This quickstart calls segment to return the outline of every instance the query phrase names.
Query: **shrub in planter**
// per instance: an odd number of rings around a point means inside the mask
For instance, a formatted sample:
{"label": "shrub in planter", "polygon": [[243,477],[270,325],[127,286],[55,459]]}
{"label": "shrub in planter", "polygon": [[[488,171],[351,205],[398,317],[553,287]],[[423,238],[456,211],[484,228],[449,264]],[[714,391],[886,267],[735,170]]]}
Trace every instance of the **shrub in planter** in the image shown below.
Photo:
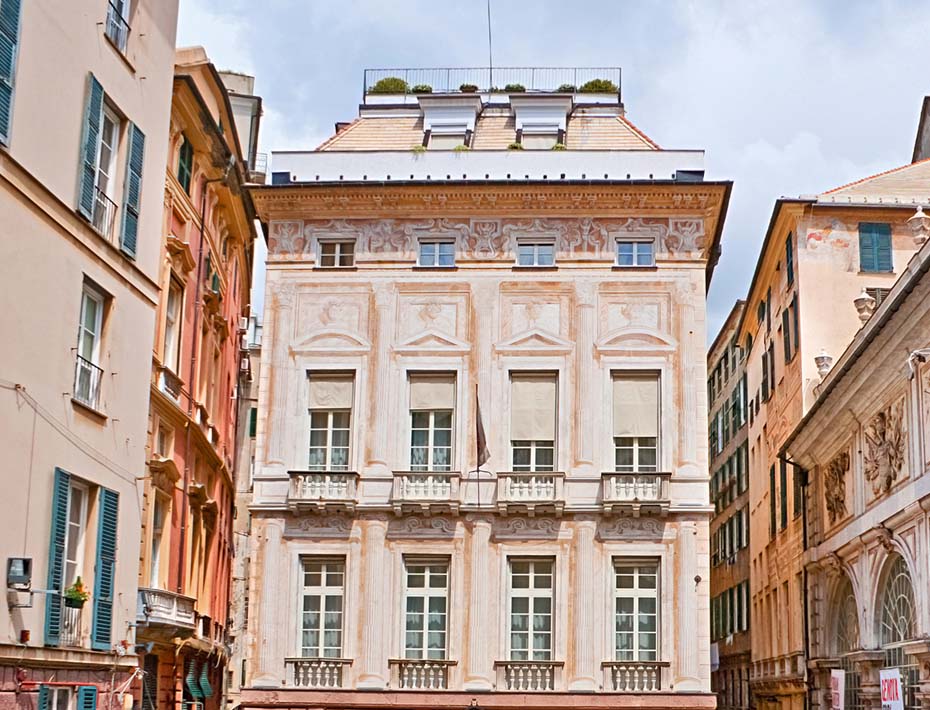
{"label": "shrub in planter", "polygon": [[409,87],[406,81],[398,77],[384,77],[378,81],[369,89],[369,93],[376,94],[398,94],[407,93]]}
{"label": "shrub in planter", "polygon": [[498,87],[494,86],[492,86],[488,89],[489,93],[501,93],[502,90]]}
{"label": "shrub in planter", "polygon": [[73,584],[64,590],[63,594],[66,607],[75,608],[82,608],[87,600],[90,598],[90,594],[84,586],[81,578],[79,575]]}
{"label": "shrub in planter", "polygon": [[454,152],[466,152],[470,150],[470,149],[467,145],[461,144],[454,147]]}
{"label": "shrub in planter", "polygon": [[417,144],[419,145],[414,145],[411,149],[414,154],[424,153],[427,149],[426,146],[425,146],[421,144]]}
{"label": "shrub in planter", "polygon": [[433,90],[431,86],[427,84],[417,84],[412,87],[411,92],[417,94],[430,94]]}
{"label": "shrub in planter", "polygon": [[478,91],[478,86],[474,84],[464,83],[460,85],[459,90],[463,93],[474,93]]}
{"label": "shrub in planter", "polygon": [[517,83],[504,85],[504,91],[508,93],[522,93],[526,91],[525,86]]}
{"label": "shrub in planter", "polygon": [[557,143],[552,146],[551,150],[556,151],[562,151],[566,150],[566,146],[562,143]]}
{"label": "shrub in planter", "polygon": [[580,93],[617,93],[618,88],[612,81],[605,79],[592,79],[581,86],[579,90]]}
{"label": "shrub in planter", "polygon": [[557,93],[575,93],[576,89],[575,85],[571,84],[562,84],[556,89]]}
{"label": "shrub in planter", "polygon": [[508,150],[523,150],[524,148],[522,144],[518,142],[511,142],[507,147]]}

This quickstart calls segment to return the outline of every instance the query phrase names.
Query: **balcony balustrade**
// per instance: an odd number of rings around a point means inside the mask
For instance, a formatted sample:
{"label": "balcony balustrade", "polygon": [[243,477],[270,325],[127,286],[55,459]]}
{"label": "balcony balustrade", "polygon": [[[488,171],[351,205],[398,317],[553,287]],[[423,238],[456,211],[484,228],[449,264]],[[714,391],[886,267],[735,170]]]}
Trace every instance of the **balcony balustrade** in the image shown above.
{"label": "balcony balustrade", "polygon": [[160,390],[178,403],[181,396],[183,384],[179,376],[167,367],[162,366],[159,371],[158,380],[158,385]]}
{"label": "balcony balustrade", "polygon": [[564,507],[564,494],[563,490],[564,474],[560,472],[499,472],[497,476],[497,507],[502,514],[524,511],[531,516],[538,512],[551,512],[560,515]]}
{"label": "balcony balustrade", "polygon": [[95,192],[92,223],[95,229],[105,238],[112,243],[116,243],[114,227],[117,210],[117,206],[100,188],[95,188]]}
{"label": "balcony balustrade", "polygon": [[602,476],[602,505],[605,513],[625,513],[638,516],[642,513],[667,514],[670,504],[669,482],[671,477],[668,473],[617,472],[604,472]]}
{"label": "balcony balustrade", "polygon": [[561,673],[564,663],[560,661],[499,661],[494,664],[497,669],[497,690],[527,692],[541,692],[561,690]]}
{"label": "balcony balustrade", "polygon": [[304,509],[322,512],[329,510],[340,510],[353,511],[357,502],[357,482],[358,474],[353,472],[318,471],[295,470],[289,471],[290,483],[287,503],[293,509]]}
{"label": "balcony balustrade", "polygon": [[456,661],[432,659],[393,659],[389,661],[391,668],[391,681],[392,687],[408,690],[443,690],[448,688],[449,682],[449,671]]}
{"label": "balcony balustrade", "polygon": [[62,647],[78,648],[83,647],[83,608],[73,607],[68,606],[63,596],[61,602],[61,620],[60,643]]}
{"label": "balcony balustrade", "polygon": [[394,472],[392,499],[392,505],[395,513],[400,515],[406,512],[415,512],[426,514],[437,512],[458,512],[460,497],[460,476],[458,472],[406,471]]}
{"label": "balcony balustrade", "polygon": [[100,389],[103,370],[92,362],[78,355],[76,359],[73,399],[80,403],[94,410],[99,410]]}
{"label": "balcony balustrade", "polygon": [[666,690],[668,685],[668,680],[663,677],[669,665],[667,662],[649,661],[608,661],[601,664],[604,671],[604,688],[610,691],[632,693],[655,692]]}
{"label": "balcony balustrade", "polygon": [[342,688],[344,680],[344,670],[351,664],[351,660],[338,658],[286,658],[285,663],[286,674],[285,683],[286,687],[317,689],[325,689]]}
{"label": "balcony balustrade", "polygon": [[139,588],[138,595],[137,622],[151,631],[161,632],[169,638],[173,635],[184,636],[189,636],[193,634],[196,626],[195,599],[169,591],[151,588]]}

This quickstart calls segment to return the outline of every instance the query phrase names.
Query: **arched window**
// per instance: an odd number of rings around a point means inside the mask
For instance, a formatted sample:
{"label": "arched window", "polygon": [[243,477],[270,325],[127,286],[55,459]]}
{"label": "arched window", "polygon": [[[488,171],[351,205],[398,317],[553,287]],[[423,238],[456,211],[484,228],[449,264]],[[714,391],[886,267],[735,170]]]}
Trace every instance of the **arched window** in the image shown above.
{"label": "arched window", "polygon": [[860,648],[858,610],[856,598],[849,578],[844,576],[843,581],[837,590],[834,600],[834,607],[836,611],[834,630],[834,643],[836,655],[841,655]]}
{"label": "arched window", "polygon": [[913,639],[915,634],[915,610],[913,586],[908,568],[903,558],[896,554],[886,574],[880,599],[881,606],[879,636],[882,647],[903,642]]}

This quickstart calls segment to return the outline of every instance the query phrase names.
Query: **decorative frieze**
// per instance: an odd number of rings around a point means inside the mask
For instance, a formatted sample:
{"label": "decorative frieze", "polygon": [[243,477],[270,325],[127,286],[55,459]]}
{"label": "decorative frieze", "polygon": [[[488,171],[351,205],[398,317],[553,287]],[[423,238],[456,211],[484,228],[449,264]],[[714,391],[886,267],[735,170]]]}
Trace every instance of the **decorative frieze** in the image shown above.
{"label": "decorative frieze", "polygon": [[865,444],[864,461],[865,477],[870,482],[874,495],[879,496],[889,491],[902,471],[905,461],[907,435],[904,420],[904,399],[902,398],[874,416],[865,427]]}
{"label": "decorative frieze", "polygon": [[824,470],[824,490],[825,502],[830,524],[833,524],[847,516],[846,497],[846,475],[849,470],[850,458],[848,451],[844,450],[832,459]]}

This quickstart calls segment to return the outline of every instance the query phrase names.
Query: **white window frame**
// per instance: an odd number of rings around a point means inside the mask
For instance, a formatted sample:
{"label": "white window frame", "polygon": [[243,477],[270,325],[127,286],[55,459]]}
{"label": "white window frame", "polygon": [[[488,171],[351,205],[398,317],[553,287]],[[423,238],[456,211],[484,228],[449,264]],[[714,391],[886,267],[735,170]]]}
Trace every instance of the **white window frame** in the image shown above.
{"label": "white window frame", "polygon": [[[653,473],[658,472],[659,455],[658,446],[658,437],[626,437],[614,436],[614,460],[616,472],[633,473]],[[629,465],[617,463],[617,454],[622,450],[632,450],[633,454],[633,463]],[[646,451],[651,450],[655,452],[655,464],[640,464],[640,451]],[[652,446],[642,444],[640,440],[647,440],[654,439],[656,443]],[[623,445],[620,441],[626,441],[632,439],[632,445]]]}
{"label": "white window frame", "polygon": [[[121,118],[105,99],[103,107],[103,122],[100,127],[96,149],[95,162],[95,187],[110,199],[114,200],[118,155],[119,151],[121,124]],[[105,126],[109,120],[112,127],[112,139],[110,144],[106,143],[105,132]],[[104,148],[109,149],[110,153],[108,164],[103,166],[103,154]],[[101,188],[101,178],[105,179],[105,184]]]}
{"label": "white window frame", "polygon": [[[352,409],[337,408],[335,409],[310,409],[310,419],[309,423],[310,439],[308,449],[308,470],[315,471],[331,471],[342,472],[349,471],[351,466],[352,422]],[[316,449],[323,449],[325,458],[324,464],[320,467],[310,462],[310,452]],[[333,434],[337,431],[345,431],[347,435],[347,441],[345,447],[333,445]],[[333,466],[333,452],[344,448],[346,452],[344,465]],[[324,446],[313,446],[313,435],[314,431],[325,431],[326,441]],[[348,418],[345,427],[334,427],[334,418],[335,414],[345,414]],[[326,427],[313,427],[313,421],[314,415],[326,415]]]}
{"label": "white window frame", "polygon": [[[78,337],[77,354],[94,365],[99,367],[100,355],[100,347],[102,332],[103,311],[105,306],[105,296],[85,282],[82,292]],[[90,332],[85,328],[87,303],[88,300],[94,302],[97,307],[94,322],[94,331]],[[84,357],[83,340],[88,336],[92,337],[91,358]]]}
{"label": "white window frame", "polygon": [[[410,409],[410,436],[409,457],[411,471],[427,471],[446,472],[452,470],[453,457],[455,452],[455,416],[454,409],[436,409],[432,410],[420,409]],[[415,431],[427,431],[427,462],[424,469],[423,464],[414,464],[413,450],[425,447],[414,445],[413,438]],[[446,431],[445,427],[436,427],[436,418],[438,414],[449,415],[449,447],[439,446],[435,443],[436,431]],[[445,448],[449,449],[448,464],[443,467],[437,467],[442,465],[435,462],[437,451]],[[429,417],[428,428],[414,427],[414,418],[415,414],[425,414]]]}
{"label": "white window frame", "polygon": [[[655,240],[651,239],[621,239],[617,238],[615,242],[615,265],[624,268],[651,268],[656,265],[655,256]],[[632,245],[633,249],[632,260],[633,264],[622,264],[620,258],[620,251],[621,245]],[[641,250],[640,245],[649,245],[649,259],[647,263],[639,263],[639,258]]]}
{"label": "white window frame", "polygon": [[[346,603],[346,578],[347,566],[345,557],[329,557],[301,556],[299,571],[300,588],[298,612],[299,617],[297,642],[298,650],[297,656],[303,658],[341,658],[344,652],[346,639],[345,635]],[[340,598],[339,647],[329,646],[336,652],[327,654],[327,648],[324,644],[325,634],[325,611],[327,598]],[[305,611],[305,600],[315,596],[319,598],[319,619],[316,628],[306,628],[305,623],[305,615],[312,612]],[[320,585],[307,585],[308,568],[313,565],[320,565]],[[317,646],[305,646],[303,636],[305,631],[315,631],[319,634]],[[328,585],[330,573],[339,574],[341,567],[342,585]],[[307,650],[315,650],[317,655],[307,655]]]}
{"label": "white window frame", "polygon": [[[427,146],[427,150],[453,150],[460,145],[464,145],[467,138],[468,130],[468,123],[442,124],[437,124],[433,123],[430,127],[430,134]],[[434,140],[439,138],[443,146],[434,146]]]}
{"label": "white window frame", "polygon": [[[448,655],[450,602],[449,593],[450,587],[449,583],[450,565],[448,559],[423,558],[404,558],[404,604],[403,608],[404,630],[404,658],[412,660],[446,660]],[[440,598],[444,601],[444,610],[442,614],[442,629],[437,631],[442,634],[443,644],[441,649],[430,649],[428,645],[430,632],[429,623],[431,600]],[[422,599],[421,624],[419,629],[411,629],[409,625],[411,613],[409,607],[409,599]],[[411,570],[416,568],[423,569],[424,583],[422,587],[411,587],[410,582]],[[409,633],[421,633],[420,646],[411,646],[408,637]],[[440,576],[446,577],[442,587],[430,587],[430,579]]]}
{"label": "white window frame", "polygon": [[[64,561],[62,569],[61,591],[75,583],[76,579],[79,575],[86,584],[86,576],[84,568],[86,555],[88,516],[90,490],[89,486],[72,478],[69,484],[67,519],[64,547]],[[81,497],[77,513],[77,522],[73,519],[75,496],[79,493]],[[68,555],[73,535],[77,535],[73,559]],[[69,566],[73,568],[69,575]]]}
{"label": "white window frame", "polygon": [[[613,561],[613,608],[612,612],[614,633],[613,640],[614,658],[618,661],[658,661],[661,657],[661,574],[662,570],[661,561],[656,559],[633,559],[616,557]],[[617,641],[619,616],[617,608],[619,599],[633,599],[633,628],[632,633],[633,649],[619,649]],[[654,599],[655,611],[654,632],[645,632],[640,629],[640,599]],[[655,588],[640,588],[640,568],[654,568]],[[620,570],[634,570],[633,579],[634,586],[630,588],[619,587],[617,580]],[[641,633],[655,633],[655,650],[640,649],[640,637]],[[621,658],[622,653],[630,653],[632,658]],[[653,654],[654,658],[643,658],[643,654]]]}
{"label": "white window frame", "polygon": [[[547,268],[556,266],[555,240],[546,238],[519,238],[516,243],[516,266],[524,268]],[[540,263],[540,247],[549,247],[552,251],[552,258],[551,263]],[[533,263],[525,264],[521,262],[521,248],[531,247],[532,251]]]}
{"label": "white window frame", "polygon": [[[555,472],[556,456],[555,440],[511,440],[511,470],[515,472]],[[530,456],[530,462],[528,466],[523,464],[518,465],[515,460],[515,455],[517,450],[525,450],[529,448]],[[552,464],[539,464],[537,461],[537,454],[543,450],[551,450],[552,454]],[[529,446],[518,445],[525,442]]]}
{"label": "white window frame", "polygon": [[[352,239],[320,239],[318,245],[318,256],[317,267],[327,269],[343,269],[354,268],[356,264],[356,240]],[[332,256],[334,264],[324,264],[324,257],[329,257],[324,253],[326,246],[334,246],[334,250]],[[346,245],[351,245],[351,264],[341,264]]]}
{"label": "white window frame", "polygon": [[[170,498],[158,491],[153,491],[153,500],[150,546],[149,575],[149,586],[156,589],[161,589],[162,558],[166,539],[165,533],[171,510]],[[159,510],[163,511],[160,526],[158,515]]]}
{"label": "white window frame", "polygon": [[[456,265],[455,261],[456,257],[454,240],[444,239],[421,239],[418,245],[418,266],[434,268],[454,268]],[[440,248],[446,245],[452,246],[452,258],[451,263],[445,264],[440,263],[441,259]],[[435,248],[433,263],[425,263],[423,255],[423,246],[431,246]]]}
{"label": "white window frame", "polygon": [[[169,287],[166,295],[164,345],[163,352],[163,365],[169,368],[173,373],[177,374],[179,369],[181,333],[181,327],[183,316],[183,305],[184,289],[182,284],[172,276],[169,280]],[[171,294],[176,294],[173,300]]]}
{"label": "white window frame", "polygon": [[48,686],[48,699],[47,710],[72,710],[75,694],[71,688],[51,685],[53,686]]}
{"label": "white window frame", "polygon": [[[548,661],[553,659],[555,652],[555,621],[556,617],[555,594],[556,561],[554,557],[530,557],[512,556],[507,559],[507,603],[506,610],[507,658],[512,661]],[[534,606],[535,599],[549,599],[549,649],[533,649],[532,645],[535,628],[534,617],[547,615],[536,613]],[[518,598],[528,598],[527,626],[525,631],[513,631],[513,601]],[[529,586],[525,588],[514,587],[514,564],[529,564]],[[537,577],[546,577],[545,571],[537,570],[537,565],[549,567],[549,586],[544,588],[533,586]],[[512,642],[514,633],[526,635],[526,649],[515,649]],[[516,658],[515,654],[525,653],[527,658]]]}

